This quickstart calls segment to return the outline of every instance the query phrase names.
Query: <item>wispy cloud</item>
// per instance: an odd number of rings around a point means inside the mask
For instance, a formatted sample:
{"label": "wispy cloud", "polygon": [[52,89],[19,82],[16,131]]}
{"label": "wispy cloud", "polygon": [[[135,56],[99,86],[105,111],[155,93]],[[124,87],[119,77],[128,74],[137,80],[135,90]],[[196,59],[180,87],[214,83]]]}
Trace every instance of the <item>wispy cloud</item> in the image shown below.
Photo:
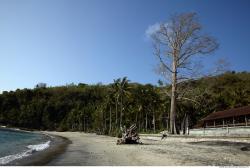
{"label": "wispy cloud", "polygon": [[156,32],[160,30],[160,23],[155,23],[155,24],[148,26],[148,27],[145,32],[146,37],[149,38],[150,38],[151,35]]}

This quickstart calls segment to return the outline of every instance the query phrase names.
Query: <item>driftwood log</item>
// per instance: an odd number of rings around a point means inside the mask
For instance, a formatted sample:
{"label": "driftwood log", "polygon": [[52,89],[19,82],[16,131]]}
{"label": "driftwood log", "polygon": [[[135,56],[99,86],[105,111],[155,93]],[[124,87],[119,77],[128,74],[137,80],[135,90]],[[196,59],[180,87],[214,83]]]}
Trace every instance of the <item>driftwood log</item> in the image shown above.
{"label": "driftwood log", "polygon": [[122,138],[118,139],[117,141],[117,145],[122,144],[141,144],[139,136],[137,132],[136,131],[137,128],[135,124],[131,125],[127,130],[126,127],[122,128],[121,127],[122,134]]}

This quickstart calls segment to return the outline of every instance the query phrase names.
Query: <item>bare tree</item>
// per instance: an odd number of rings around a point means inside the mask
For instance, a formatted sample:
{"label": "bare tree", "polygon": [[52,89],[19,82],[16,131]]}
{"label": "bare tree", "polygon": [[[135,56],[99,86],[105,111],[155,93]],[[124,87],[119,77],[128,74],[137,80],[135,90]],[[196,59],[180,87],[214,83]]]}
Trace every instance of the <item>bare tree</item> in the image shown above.
{"label": "bare tree", "polygon": [[201,34],[202,27],[198,20],[196,13],[183,13],[171,17],[169,22],[159,24],[158,29],[151,33],[151,37],[153,41],[154,50],[154,54],[159,58],[160,62],[159,66],[159,70],[164,77],[170,81],[171,85],[171,93],[168,95],[171,97],[170,120],[170,131],[173,135],[176,133],[175,122],[177,99],[181,99],[181,96],[178,92],[177,88],[178,84],[184,81],[192,79],[199,76],[199,71],[202,67],[200,66],[201,64],[193,59],[193,56],[198,56],[211,53],[218,48],[218,44],[215,39],[208,35]]}

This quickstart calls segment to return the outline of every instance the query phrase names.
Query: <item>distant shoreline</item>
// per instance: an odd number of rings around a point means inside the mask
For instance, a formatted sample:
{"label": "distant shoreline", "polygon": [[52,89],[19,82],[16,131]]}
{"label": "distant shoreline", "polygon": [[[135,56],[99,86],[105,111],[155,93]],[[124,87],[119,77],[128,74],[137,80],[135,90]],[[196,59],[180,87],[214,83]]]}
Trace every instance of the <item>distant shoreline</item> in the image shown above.
{"label": "distant shoreline", "polygon": [[40,130],[35,129],[31,129],[20,127],[14,127],[2,125],[0,125],[0,128],[12,130],[21,131],[31,132],[40,131]]}

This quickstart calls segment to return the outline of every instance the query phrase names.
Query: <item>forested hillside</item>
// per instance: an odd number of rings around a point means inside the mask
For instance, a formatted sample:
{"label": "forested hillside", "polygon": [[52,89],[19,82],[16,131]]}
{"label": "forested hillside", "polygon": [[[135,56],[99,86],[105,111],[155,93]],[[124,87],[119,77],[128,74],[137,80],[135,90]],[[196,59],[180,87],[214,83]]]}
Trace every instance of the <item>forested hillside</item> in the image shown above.
{"label": "forested hillside", "polygon": [[[167,129],[168,125],[168,118],[170,106],[170,100],[166,93],[169,87],[155,86],[149,84],[143,85],[135,83],[131,83],[125,78],[116,80],[111,85],[100,85],[102,84],[92,85],[82,84],[57,87],[37,87],[33,89],[26,89],[7,92],[3,92],[0,96],[0,125],[6,125],[10,126],[34,129],[66,131],[66,130],[77,131],[96,132],[102,134],[118,135],[120,126],[136,123],[140,132],[152,132]],[[204,78],[199,80],[181,84],[180,88],[188,88],[189,92],[186,93],[187,99],[178,100],[177,107],[177,126],[180,130],[184,118],[188,117],[190,127],[194,126],[199,119],[212,112],[241,106],[250,105],[250,73],[244,72],[240,73],[228,72],[220,76]]]}

